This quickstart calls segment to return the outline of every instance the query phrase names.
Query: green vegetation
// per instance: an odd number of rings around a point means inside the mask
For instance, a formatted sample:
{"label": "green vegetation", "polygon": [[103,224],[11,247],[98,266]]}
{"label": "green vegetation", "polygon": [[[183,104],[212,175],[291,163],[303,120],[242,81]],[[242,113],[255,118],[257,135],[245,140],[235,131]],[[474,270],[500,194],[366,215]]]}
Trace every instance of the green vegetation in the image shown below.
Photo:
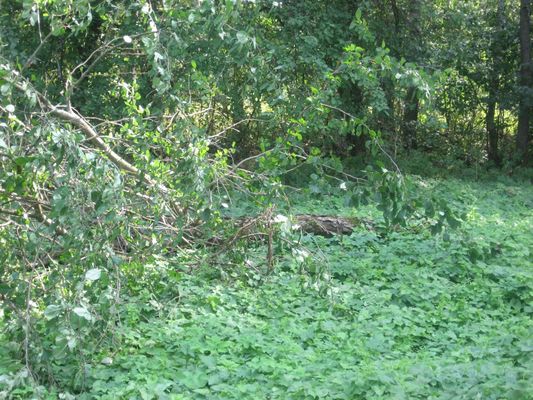
{"label": "green vegetation", "polygon": [[359,0],[75,0],[0,0],[0,399],[531,399],[533,391],[533,235],[532,140],[531,1]]}
{"label": "green vegetation", "polygon": [[[188,260],[156,261],[142,265],[131,264],[123,267],[130,297],[121,307],[121,324],[113,329],[113,347],[101,346],[98,352],[83,354],[88,374],[80,398],[167,398],[172,399],[241,398],[422,399],[528,399],[532,392],[532,299],[531,238],[533,189],[518,181],[480,182],[456,179],[419,179],[420,187],[454,201],[469,215],[462,228],[444,239],[415,228],[383,235],[361,227],[349,236],[326,238],[302,236],[301,245],[310,251],[309,256],[278,254],[277,273],[266,276],[256,271],[264,260],[265,247],[248,249],[249,264],[229,269],[201,269],[195,274],[180,273],[177,280],[170,279],[168,272],[184,270]],[[59,388],[81,385],[82,379],[73,375],[72,360],[60,343],[56,350],[65,354],[53,366]],[[297,198],[300,211],[353,213],[351,208],[341,208],[342,199],[305,200],[304,196]],[[4,375],[4,389],[15,381],[20,364],[11,365],[12,374]],[[11,392],[13,396],[40,392],[24,386]]]}

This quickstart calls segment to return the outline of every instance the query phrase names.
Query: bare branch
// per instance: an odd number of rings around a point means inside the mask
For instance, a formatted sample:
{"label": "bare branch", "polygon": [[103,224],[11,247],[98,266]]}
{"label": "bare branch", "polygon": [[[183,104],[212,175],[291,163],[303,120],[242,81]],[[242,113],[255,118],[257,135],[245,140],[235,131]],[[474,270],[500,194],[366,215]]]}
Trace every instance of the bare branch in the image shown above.
{"label": "bare branch", "polygon": [[22,71],[26,70],[35,60],[38,53],[42,48],[43,46],[52,35],[52,31],[50,31],[47,36],[43,39],[33,53],[29,56],[27,60],[24,64],[22,68]]}

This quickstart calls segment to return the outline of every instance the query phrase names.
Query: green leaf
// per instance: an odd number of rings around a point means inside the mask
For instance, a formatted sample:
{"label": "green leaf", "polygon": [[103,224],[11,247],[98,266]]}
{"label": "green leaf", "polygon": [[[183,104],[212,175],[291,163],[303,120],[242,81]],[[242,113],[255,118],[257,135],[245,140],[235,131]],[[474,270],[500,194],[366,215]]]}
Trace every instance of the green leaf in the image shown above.
{"label": "green leaf", "polygon": [[61,312],[64,309],[59,305],[48,305],[44,311],[44,315],[47,320],[51,320],[59,316]]}
{"label": "green leaf", "polygon": [[427,217],[429,218],[433,218],[435,214],[435,210],[433,202],[429,200],[427,200],[424,205],[426,218]]}
{"label": "green leaf", "polygon": [[238,43],[243,44],[247,43],[249,40],[249,38],[246,32],[240,31],[238,32],[237,32],[236,36]]}
{"label": "green leaf", "polygon": [[84,307],[75,307],[72,311],[78,316],[88,321],[92,321],[93,319],[93,318],[89,311]]}
{"label": "green leaf", "polygon": [[85,279],[89,281],[95,281],[99,279],[101,275],[101,270],[97,268],[95,268],[87,271],[85,275]]}

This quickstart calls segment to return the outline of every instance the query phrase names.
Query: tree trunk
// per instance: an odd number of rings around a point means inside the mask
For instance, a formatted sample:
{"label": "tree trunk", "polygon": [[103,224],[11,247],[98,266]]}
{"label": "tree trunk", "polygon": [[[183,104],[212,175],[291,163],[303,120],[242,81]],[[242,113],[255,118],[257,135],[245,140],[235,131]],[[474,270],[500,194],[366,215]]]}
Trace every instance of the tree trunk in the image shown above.
{"label": "tree trunk", "polygon": [[[407,19],[407,28],[408,36],[404,39],[407,43],[406,47],[411,61],[417,62],[425,56],[419,52],[422,45],[422,37],[420,27],[420,18],[421,4],[420,0],[411,0],[409,3]],[[405,104],[402,131],[405,143],[408,148],[417,148],[417,126],[419,110],[419,100],[416,86],[412,86],[408,88],[405,100]]]}
{"label": "tree trunk", "polygon": [[[349,235],[354,231],[356,227],[361,226],[368,230],[375,230],[375,223],[371,220],[363,218],[334,216],[305,214],[293,216],[292,222],[295,223],[294,228],[304,233],[328,237],[336,235]],[[232,220],[239,229],[236,236],[232,239],[233,241],[241,237],[247,237],[259,231],[258,227],[265,226],[269,228],[275,225],[271,214],[267,213],[254,217],[243,217]]]}
{"label": "tree trunk", "polygon": [[486,127],[488,139],[487,154],[488,152],[488,159],[498,165],[500,164],[499,152],[498,147],[498,132],[495,121],[495,116],[496,102],[494,96],[495,93],[491,89],[490,97],[488,101],[486,117]]}
{"label": "tree trunk", "polygon": [[502,48],[505,41],[504,30],[505,32],[505,0],[499,0],[497,11],[497,23],[495,33],[492,39],[492,43],[490,47],[489,72],[488,95],[486,117],[485,121],[486,125],[487,139],[487,151],[488,159],[498,166],[502,163],[499,151],[499,133],[498,126],[495,121],[496,105],[499,99],[501,92],[499,76],[502,62]]}
{"label": "tree trunk", "polygon": [[405,101],[405,105],[403,123],[403,134],[405,143],[408,148],[417,148],[417,126],[419,110],[419,101],[416,87],[410,87],[407,92],[407,95]]}
{"label": "tree trunk", "polygon": [[396,0],[391,0],[391,6],[393,14],[394,19],[395,31],[396,35],[399,35],[400,31],[399,26],[400,28],[400,14],[398,6]]}
{"label": "tree trunk", "polygon": [[531,103],[531,99],[533,91],[532,84],[531,46],[530,29],[531,0],[521,0],[520,9],[520,53],[521,57],[520,80],[520,99],[519,110],[518,127],[516,135],[516,146],[519,157],[524,164],[528,164],[528,150],[530,135],[530,115],[532,110]]}

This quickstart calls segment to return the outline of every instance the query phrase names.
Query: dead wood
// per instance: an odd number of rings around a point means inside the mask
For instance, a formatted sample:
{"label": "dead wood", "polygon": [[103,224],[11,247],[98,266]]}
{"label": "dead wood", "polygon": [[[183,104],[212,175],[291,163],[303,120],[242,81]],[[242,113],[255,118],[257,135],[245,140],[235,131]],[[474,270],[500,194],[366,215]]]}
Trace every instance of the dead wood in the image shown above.
{"label": "dead wood", "polygon": [[[292,216],[291,223],[293,229],[300,232],[328,237],[335,235],[350,235],[356,227],[362,226],[370,230],[374,229],[374,225],[372,221],[366,219],[350,217],[304,214]],[[262,230],[261,227],[268,227],[267,234],[276,227],[276,220],[271,214],[267,213],[254,217],[244,217],[234,220],[234,224],[239,228],[236,236],[240,238],[257,234]]]}
{"label": "dead wood", "polygon": [[312,234],[328,237],[335,235],[350,235],[357,226],[363,225],[367,228],[372,228],[372,224],[371,221],[356,218],[333,216],[323,216],[306,214],[304,215],[299,215],[295,216],[296,222],[302,232]]}

